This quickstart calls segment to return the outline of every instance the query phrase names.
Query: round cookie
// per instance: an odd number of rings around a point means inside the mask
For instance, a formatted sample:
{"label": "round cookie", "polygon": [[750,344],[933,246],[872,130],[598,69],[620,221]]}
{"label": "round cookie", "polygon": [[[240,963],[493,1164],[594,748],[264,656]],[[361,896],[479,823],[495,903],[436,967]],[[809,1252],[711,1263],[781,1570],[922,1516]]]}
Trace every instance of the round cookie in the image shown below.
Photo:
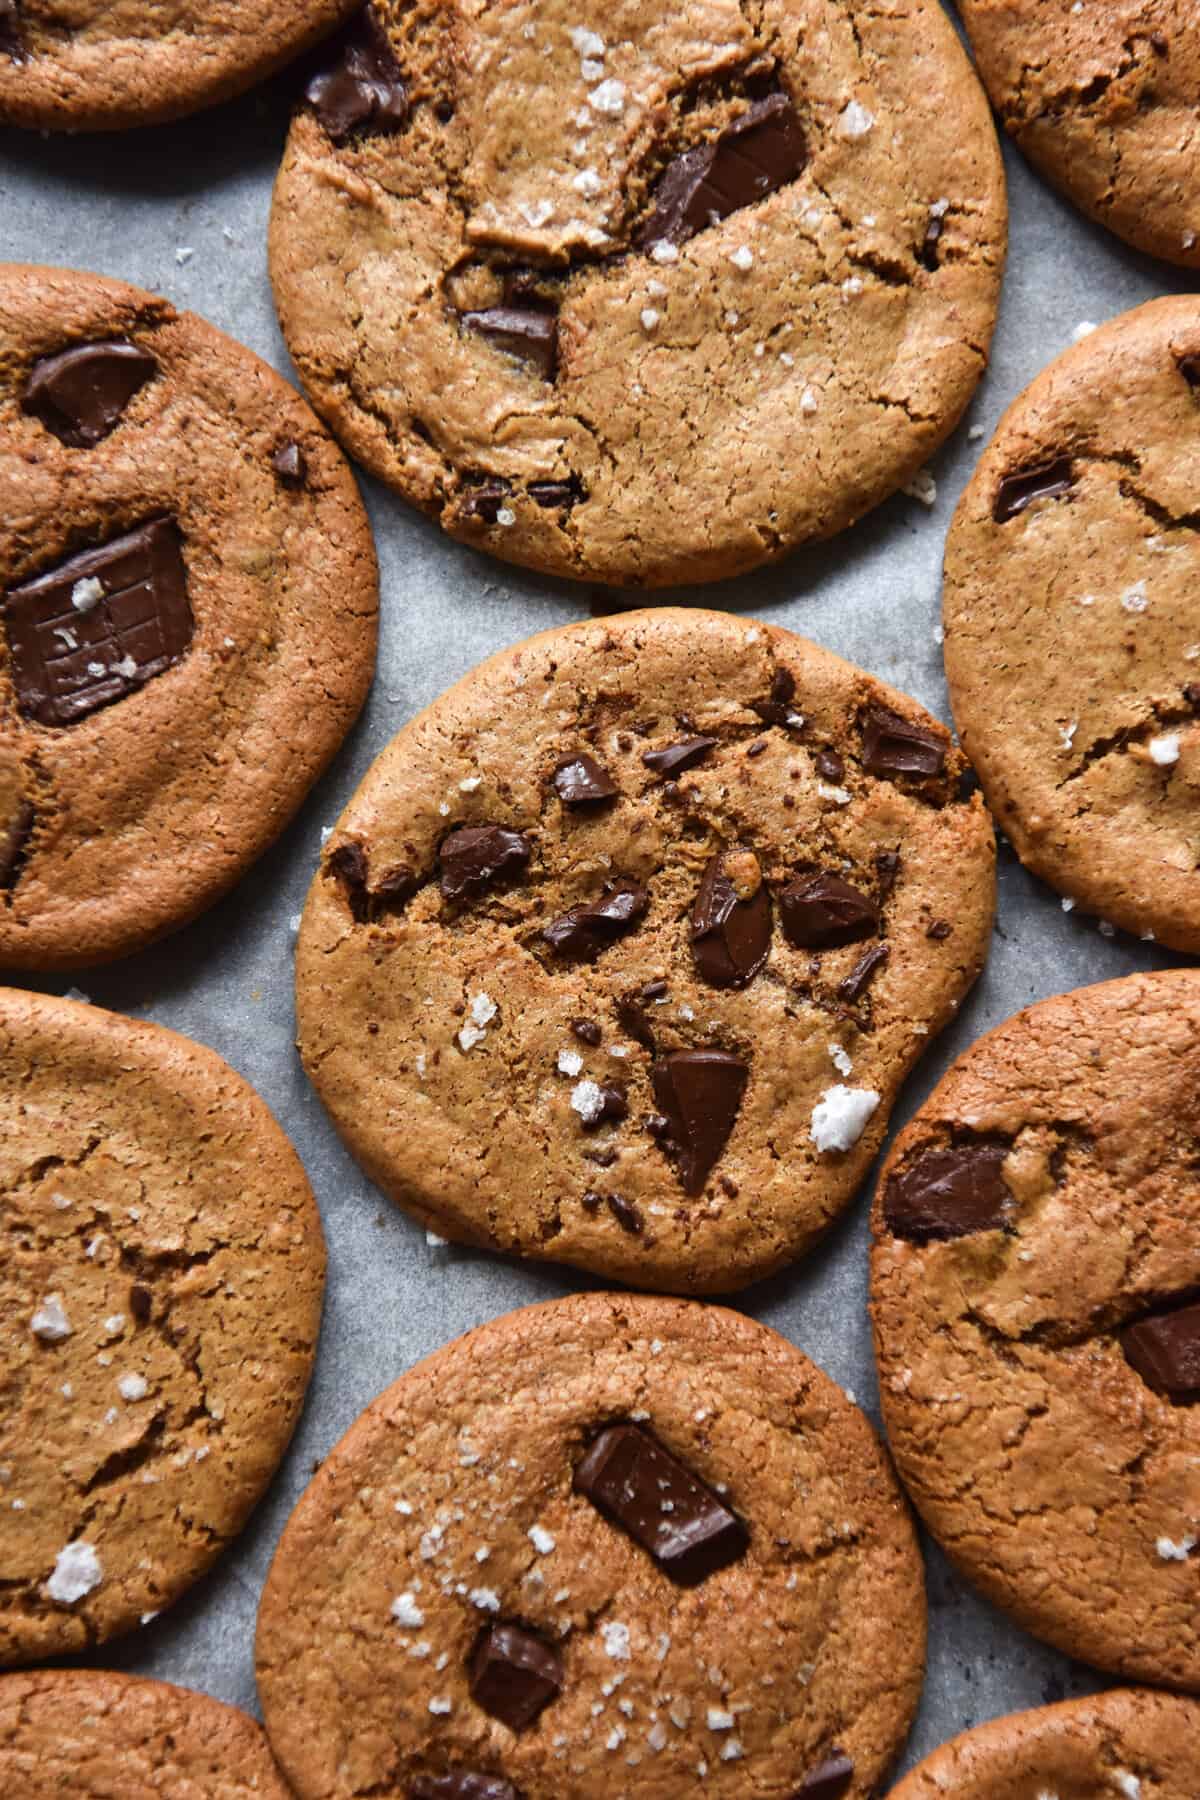
{"label": "round cookie", "polygon": [[873,1221],[872,1306],[882,1402],[889,1443],[902,1477],[930,1529],[962,1571],[1027,1629],[1072,1655],[1127,1677],[1200,1690],[1200,1615],[1195,1604],[1200,1535],[1200,1213],[1194,1125],[1200,1082],[1200,970],[1131,976],[1041,1002],[984,1037],[959,1059],[894,1145],[881,1174]]}
{"label": "round cookie", "polygon": [[957,509],[947,543],[944,597],[945,660],[955,721],[997,821],[1026,865],[1082,908],[1181,950],[1200,951],[1199,835],[1195,826],[1200,765],[1200,639],[1194,597],[1200,574],[1200,523],[1194,507],[1200,476],[1200,298],[1154,301],[1101,327],[1050,365],[1006,412]]}
{"label": "round cookie", "polygon": [[284,1453],[300,1410],[315,1354],[326,1260],[317,1206],[295,1153],[258,1095],[213,1053],[166,1030],[72,1002],[0,988],[0,1189],[5,1251],[0,1267],[0,1494],[4,1547],[0,1613],[0,1664],[31,1661],[90,1646],[128,1629],[173,1600],[202,1574],[244,1523]]}
{"label": "round cookie", "polygon": [[81,1800],[108,1800],[118,1794],[132,1800],[251,1800],[290,1800],[260,1728],[250,1717],[203,1694],[161,1682],[90,1669],[52,1669],[0,1676],[0,1788],[9,1800],[59,1800],[66,1794]]}
{"label": "round cookie", "polygon": [[129,0],[0,0],[0,124],[77,132],[161,123],[236,95],[266,77],[316,41],[354,10],[356,0]]}
{"label": "round cookie", "polygon": [[1036,166],[1083,211],[1136,248],[1185,267],[1200,268],[1200,185],[1195,146],[1200,127],[1200,26],[1193,0],[1103,0],[1103,5],[1078,4],[1076,0],[959,0],[959,8],[985,85],[1005,127]]}
{"label": "round cookie", "polygon": [[922,1683],[925,1613],[921,1562],[907,1509],[870,1425],[834,1384],[783,1338],[743,1316],[698,1303],[594,1294],[522,1309],[470,1333],[412,1369],[370,1406],[322,1465],[287,1526],[263,1592],[257,1638],[258,1685],[270,1743],[302,1800],[342,1800],[385,1792],[425,1800],[594,1800],[654,1800],[697,1790],[717,1800],[755,1796],[864,1797],[875,1792],[906,1733]]}
{"label": "round cookie", "polygon": [[313,403],[356,457],[457,539],[559,576],[643,586],[717,579],[779,558],[799,543],[840,531],[911,478],[956,424],[984,367],[1007,241],[1003,173],[985,97],[937,0],[770,0],[750,15],[733,0],[681,8],[656,0],[607,5],[406,8],[384,0],[363,14],[337,64],[315,79],[294,121],[276,191],[269,242],[272,278],[284,335]]}
{"label": "round cookie", "polygon": [[375,653],[378,578],[369,526],[348,467],[305,403],[267,365],[204,321],[114,280],[73,272],[0,264],[0,966],[66,969],[122,956],[187,922],[225,893],[283,828],[348,731],[369,686]]}
{"label": "round cookie", "polygon": [[968,1731],[935,1751],[892,1791],[891,1800],[1032,1800],[1032,1796],[1053,1795],[1059,1800],[1160,1800],[1194,1800],[1200,1789],[1200,1704],[1146,1689],[1114,1689],[1102,1694],[1004,1717]]}
{"label": "round cookie", "polygon": [[581,1266],[642,1287],[727,1292],[774,1270],[809,1247],[853,1196],[882,1140],[895,1091],[932,1036],[951,1018],[986,956],[995,885],[992,828],[978,796],[960,793],[965,764],[943,727],[905,696],[804,640],[773,627],[697,610],[654,609],[549,631],[485,662],[403,729],[372,766],[330,836],[304,912],[296,956],[299,1035],[304,1065],[349,1147],[375,1182],[442,1237]]}

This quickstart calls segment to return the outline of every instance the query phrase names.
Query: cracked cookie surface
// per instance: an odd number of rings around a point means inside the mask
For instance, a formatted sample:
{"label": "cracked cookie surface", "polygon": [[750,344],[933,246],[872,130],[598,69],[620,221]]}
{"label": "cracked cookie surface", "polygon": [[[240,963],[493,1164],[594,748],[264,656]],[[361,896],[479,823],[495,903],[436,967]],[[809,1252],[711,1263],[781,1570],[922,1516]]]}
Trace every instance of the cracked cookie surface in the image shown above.
{"label": "cracked cookie surface", "polygon": [[249,1716],[200,1693],[169,1684],[103,1671],[58,1669],[0,1676],[0,1786],[10,1800],[58,1800],[67,1793],[79,1800],[108,1800],[115,1794],[131,1800],[251,1800],[289,1800],[260,1727]]}
{"label": "cracked cookie surface", "polygon": [[169,1603],[201,1575],[244,1523],[284,1452],[301,1407],[315,1351],[324,1279],[324,1244],[315,1202],[293,1149],[258,1096],[213,1053],[166,1030],[69,1001],[0,989],[0,1211],[4,1234],[0,1352],[0,1663],[31,1661],[99,1644]]}
{"label": "cracked cookie surface", "polygon": [[986,956],[994,893],[993,831],[978,795],[959,796],[965,765],[945,729],[903,694],[781,629],[700,610],[654,609],[546,632],[485,662],[403,729],[368,772],[325,845],[296,949],[299,1034],[304,1065],[341,1133],[372,1179],[441,1236],[582,1266],[637,1285],[700,1292],[739,1288],[808,1249],[853,1196],[879,1146],[899,1082],[965,995]]}
{"label": "cracked cookie surface", "polygon": [[72,968],[114,959],[184,924],[222,896],[283,828],[352,725],[374,667],[378,586],[371,531],[346,462],[301,397],[254,355],[203,321],[125,284],[78,272],[0,264],[0,967]]}
{"label": "cracked cookie surface", "polygon": [[1036,166],[1082,210],[1140,250],[1186,267],[1200,268],[1200,26],[1193,0],[1104,0],[1103,5],[1077,4],[1077,0],[959,0],[959,8],[985,85],[1003,124]]}
{"label": "cracked cookie surface", "polygon": [[1193,1800],[1200,1788],[1200,1705],[1193,1701],[1144,1689],[1115,1689],[1096,1696],[1010,1715],[963,1733],[925,1758],[892,1792],[888,1800],[939,1800],[951,1794],[955,1800],[1027,1800],[1034,1795],[1054,1795],[1059,1800]]}
{"label": "cracked cookie surface", "polygon": [[0,0],[0,123],[77,132],[159,123],[230,98],[264,78],[332,29],[353,10],[357,0]]}
{"label": "cracked cookie surface", "polygon": [[1200,779],[1200,635],[1194,602],[1200,566],[1200,300],[1188,297],[1154,301],[1096,330],[1049,366],[1006,412],[959,505],[947,540],[944,595],[945,659],[954,718],[998,823],[1027,866],[1086,911],[1182,950],[1200,951],[1200,842],[1196,805]]}
{"label": "cracked cookie surface", "polygon": [[[270,1742],[302,1800],[475,1793],[435,1784],[452,1771],[495,1781],[487,1800],[665,1799],[700,1787],[718,1800],[793,1795],[814,1772],[835,1761],[841,1776],[827,1792],[858,1798],[875,1793],[907,1730],[922,1680],[925,1611],[921,1563],[908,1511],[868,1421],[812,1363],[769,1329],[723,1309],[681,1301],[594,1294],[523,1309],[473,1332],[414,1368],[370,1406],[322,1466],[287,1525],[264,1591],[257,1637],[258,1680]],[[588,1496],[587,1449],[615,1421],[633,1421],[740,1519],[744,1532],[740,1555],[684,1586]],[[557,1661],[556,1688],[534,1721],[514,1728],[484,1707],[494,1699],[469,1668],[478,1638],[512,1620]]]}
{"label": "cracked cookie surface", "polygon": [[295,119],[275,193],[270,244],[272,279],[284,334],[311,399],[353,454],[460,540],[557,575],[644,586],[719,578],[780,557],[799,542],[840,531],[906,481],[953,429],[985,365],[1007,238],[1002,168],[986,103],[947,19],[934,0],[707,0],[683,10],[647,0],[600,6],[424,4],[410,8],[382,0],[352,35],[348,61],[317,81]]}
{"label": "cracked cookie surface", "polygon": [[961,1057],[898,1139],[882,1171],[873,1219],[872,1308],[885,1425],[900,1474],[930,1529],[964,1573],[1029,1630],[1073,1656],[1134,1679],[1200,1690],[1200,1631],[1195,1601],[1200,1550],[1200,1228],[1195,1121],[1200,1078],[1200,973],[1191,970],[1129,977],[1041,1002],[986,1036]]}

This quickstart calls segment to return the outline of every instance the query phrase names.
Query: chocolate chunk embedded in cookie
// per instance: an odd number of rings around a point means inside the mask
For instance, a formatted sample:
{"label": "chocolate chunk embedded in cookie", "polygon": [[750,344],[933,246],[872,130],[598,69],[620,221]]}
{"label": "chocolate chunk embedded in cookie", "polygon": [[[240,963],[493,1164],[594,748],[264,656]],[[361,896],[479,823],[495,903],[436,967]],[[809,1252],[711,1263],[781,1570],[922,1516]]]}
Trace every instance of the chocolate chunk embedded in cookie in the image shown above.
{"label": "chocolate chunk embedded in cookie", "polygon": [[960,797],[961,758],[944,728],[904,697],[791,634],[717,614],[663,609],[550,631],[484,663],[399,734],[370,771],[327,843],[299,934],[297,984],[302,1056],[335,1122],[371,1177],[440,1236],[580,1265],[642,1286],[706,1292],[739,1287],[807,1249],[852,1196],[881,1139],[902,1077],[965,994],[986,952],[993,891],[992,833],[980,799]]}

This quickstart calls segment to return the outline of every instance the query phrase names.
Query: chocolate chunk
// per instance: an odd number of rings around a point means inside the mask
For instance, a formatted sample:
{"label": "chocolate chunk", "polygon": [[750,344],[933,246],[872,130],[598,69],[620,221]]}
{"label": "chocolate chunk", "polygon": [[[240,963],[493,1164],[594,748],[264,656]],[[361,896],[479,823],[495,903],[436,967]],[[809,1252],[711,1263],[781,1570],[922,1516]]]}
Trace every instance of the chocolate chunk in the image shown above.
{"label": "chocolate chunk", "polygon": [[947,920],[935,920],[927,927],[926,938],[937,941],[945,941],[952,933],[953,926]]}
{"label": "chocolate chunk", "polygon": [[1200,355],[1188,355],[1179,359],[1177,367],[1187,384],[1194,389],[1200,389]]}
{"label": "chocolate chunk", "polygon": [[630,1235],[641,1235],[644,1227],[641,1213],[634,1203],[615,1193],[611,1193],[605,1196],[607,1205],[620,1226]]}
{"label": "chocolate chunk", "polygon": [[593,1131],[606,1123],[619,1122],[628,1117],[628,1102],[625,1088],[620,1083],[611,1083],[598,1088],[601,1098],[600,1110],[582,1120],[582,1126],[585,1131]]}
{"label": "chocolate chunk", "polygon": [[469,1660],[469,1682],[471,1695],[482,1709],[517,1732],[530,1724],[562,1688],[563,1673],[560,1655],[537,1636],[517,1624],[503,1622],[490,1625],[480,1634]]}
{"label": "chocolate chunk", "polygon": [[917,259],[923,267],[932,272],[938,268],[940,259],[938,249],[944,230],[944,213],[930,212],[922,241],[917,253]]}
{"label": "chocolate chunk", "polygon": [[639,998],[645,1003],[653,1003],[666,999],[669,993],[669,983],[664,979],[658,978],[646,983],[639,992]]}
{"label": "chocolate chunk", "polygon": [[418,884],[411,870],[406,867],[393,869],[370,885],[367,854],[359,842],[349,840],[336,846],[326,858],[325,870],[343,885],[355,923],[366,922],[389,902],[401,901],[411,897]]}
{"label": "chocolate chunk", "polygon": [[1008,474],[1000,483],[993,502],[993,518],[998,523],[1007,522],[1025,510],[1037,500],[1055,498],[1067,493],[1074,484],[1074,470],[1071,458],[1061,457],[1036,466]]}
{"label": "chocolate chunk", "polygon": [[485,478],[465,485],[462,509],[464,516],[478,518],[490,525],[496,525],[501,509],[506,506],[511,495],[511,485],[503,478]]}
{"label": "chocolate chunk", "polygon": [[665,777],[674,776],[700,763],[719,740],[710,736],[693,736],[657,750],[644,753],[642,759],[644,765],[655,773]]}
{"label": "chocolate chunk", "polygon": [[547,382],[555,378],[557,359],[557,321],[554,314],[537,308],[501,306],[461,314],[461,324],[466,330],[482,338],[493,347],[529,365]]}
{"label": "chocolate chunk", "polygon": [[765,723],[786,726],[804,722],[791,706],[796,686],[794,675],[786,668],[778,667],[773,677],[768,699],[764,701],[751,702],[751,708]]}
{"label": "chocolate chunk", "polygon": [[875,943],[856,962],[847,976],[840,982],[837,990],[839,999],[851,1004],[859,999],[878,971],[889,960],[890,950],[886,944]]}
{"label": "chocolate chunk", "polygon": [[[698,974],[711,986],[721,988],[746,986],[765,964],[770,949],[772,920],[770,895],[758,872],[757,862],[748,851],[714,854],[705,869],[691,914],[691,947]],[[735,884],[739,862],[752,866],[751,886],[757,877],[753,891],[742,896]]]}
{"label": "chocolate chunk", "polygon": [[996,1140],[984,1140],[925,1152],[890,1176],[884,1193],[883,1212],[885,1225],[894,1235],[919,1244],[948,1240],[1006,1225],[1012,1200],[1000,1172],[1010,1146]]}
{"label": "chocolate chunk", "polygon": [[525,834],[494,824],[457,827],[443,840],[438,853],[441,891],[446,900],[456,901],[466,897],[477,897],[496,881],[516,875],[528,865],[531,855],[531,844]]}
{"label": "chocolate chunk", "polygon": [[366,5],[337,43],[337,57],[330,67],[314,76],[307,85],[306,98],[332,141],[340,143],[359,131],[365,134],[397,131],[406,124],[411,111],[404,76],[385,32],[370,5]]}
{"label": "chocolate chunk", "polygon": [[529,483],[526,490],[530,498],[542,509],[567,509],[587,498],[586,491],[578,477],[573,475],[567,480],[546,480]]}
{"label": "chocolate chunk", "polygon": [[814,875],[799,877],[782,890],[779,899],[782,927],[789,942],[798,948],[821,949],[840,947],[874,934],[880,925],[879,911],[869,897],[838,876],[823,871]]}
{"label": "chocolate chunk", "polygon": [[80,448],[92,447],[111,433],[132,398],[159,370],[156,358],[123,339],[76,346],[38,361],[32,369],[21,400],[22,410],[38,418],[64,445]]}
{"label": "chocolate chunk", "polygon": [[646,912],[649,900],[647,890],[634,881],[623,879],[611,885],[599,901],[578,906],[561,915],[544,928],[541,936],[555,954],[569,959],[592,961],[604,949],[635,926]]}
{"label": "chocolate chunk", "polygon": [[839,1749],[835,1749],[822,1762],[807,1773],[792,1800],[841,1800],[848,1790],[853,1780],[854,1766],[851,1758]]}
{"label": "chocolate chunk", "polygon": [[1120,1335],[1121,1346],[1130,1365],[1153,1390],[1174,1402],[1188,1403],[1200,1400],[1200,1303],[1191,1303],[1173,1310],[1152,1315],[1126,1328]]}
{"label": "chocolate chunk", "polygon": [[28,57],[21,35],[19,9],[17,0],[0,0],[0,55],[8,55],[16,62],[26,61]]}
{"label": "chocolate chunk", "polygon": [[719,1050],[680,1050],[657,1059],[651,1068],[655,1102],[668,1121],[671,1136],[667,1141],[675,1152],[681,1184],[688,1195],[699,1195],[708,1175],[722,1153],[739,1111],[748,1075],[747,1065],[736,1055]]}
{"label": "chocolate chunk", "polygon": [[24,716],[52,726],[69,725],[133,692],[180,660],[190,644],[194,627],[178,533],[173,521],[159,517],[102,546],[76,555],[34,580],[8,591],[0,604],[7,634],[18,707]]}
{"label": "chocolate chunk", "polygon": [[610,1425],[594,1440],[575,1472],[573,1486],[639,1544],[672,1580],[683,1586],[694,1586],[744,1554],[750,1541],[744,1524],[722,1499],[660,1443],[652,1433],[634,1422]]}
{"label": "chocolate chunk", "polygon": [[271,459],[273,468],[280,482],[284,487],[296,490],[304,487],[308,475],[307,461],[299,445],[294,441],[289,441],[277,449]]}
{"label": "chocolate chunk", "polygon": [[563,804],[570,807],[588,806],[608,801],[619,793],[619,789],[602,766],[586,753],[579,753],[562,759],[557,763],[553,778],[553,784]]}
{"label": "chocolate chunk", "polygon": [[593,1047],[598,1046],[602,1040],[602,1029],[595,1021],[581,1018],[570,1020],[570,1028],[573,1034],[581,1041]]}
{"label": "chocolate chunk", "polygon": [[841,783],[845,775],[845,761],[838,753],[830,751],[821,751],[814,759],[817,772],[826,782]]}
{"label": "chocolate chunk", "polygon": [[863,724],[863,763],[871,773],[888,776],[903,774],[926,776],[940,774],[945,764],[946,746],[940,736],[927,727],[913,723],[887,708],[873,706],[868,709]]}
{"label": "chocolate chunk", "polygon": [[585,1191],[581,1198],[581,1204],[586,1211],[591,1214],[597,1213],[602,1202],[603,1196],[593,1188]]}
{"label": "chocolate chunk", "polygon": [[654,188],[652,210],[636,235],[641,247],[663,240],[678,244],[795,179],[807,162],[804,135],[790,98],[780,91],[756,101],[716,139],[685,152],[669,163]]}
{"label": "chocolate chunk", "polygon": [[11,892],[16,885],[24,865],[35,820],[34,810],[28,801],[22,799],[17,802],[14,813],[6,823],[0,826],[0,892]]}
{"label": "chocolate chunk", "polygon": [[891,893],[901,866],[901,856],[898,850],[886,850],[878,853],[874,859],[878,879],[880,896],[885,896]]}
{"label": "chocolate chunk", "polygon": [[152,1311],[153,1297],[150,1289],[140,1284],[135,1284],[130,1287],[129,1298],[129,1307],[134,1319],[140,1323],[144,1323],[149,1320]]}
{"label": "chocolate chunk", "polygon": [[653,1034],[645,1012],[645,1002],[640,994],[625,996],[618,1000],[616,1007],[619,1022],[625,1032],[637,1042],[650,1050],[654,1048]]}
{"label": "chocolate chunk", "polygon": [[458,1769],[437,1776],[423,1775],[416,1777],[407,1790],[409,1800],[519,1800],[516,1788],[505,1779]]}

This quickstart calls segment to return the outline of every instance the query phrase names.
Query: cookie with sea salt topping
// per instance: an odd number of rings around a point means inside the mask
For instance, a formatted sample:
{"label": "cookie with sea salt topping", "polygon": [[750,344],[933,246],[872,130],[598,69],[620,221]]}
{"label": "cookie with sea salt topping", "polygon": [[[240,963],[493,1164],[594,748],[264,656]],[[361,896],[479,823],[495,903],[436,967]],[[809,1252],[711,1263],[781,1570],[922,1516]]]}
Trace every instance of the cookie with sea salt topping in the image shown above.
{"label": "cookie with sea salt topping", "polygon": [[0,1677],[0,1789],[9,1800],[113,1800],[219,1800],[289,1800],[261,1728],[249,1716],[206,1695],[160,1682],[92,1669],[42,1669]]}
{"label": "cookie with sea salt topping", "polygon": [[0,967],[72,968],[116,958],[184,924],[227,892],[288,821],[349,730],[369,686],[376,651],[377,573],[370,529],[346,462],[301,398],[264,363],[201,319],[117,281],[73,271],[0,264]]}
{"label": "cookie with sea salt topping", "polygon": [[1075,1657],[1126,1677],[1200,1692],[1200,1303],[1200,1191],[1196,1179],[1196,1122],[1200,1075],[1200,970],[1177,970],[1101,984],[1036,1004],[977,1042],[958,1061],[897,1140],[882,1171],[874,1216],[872,1304],[884,1419],[897,1468],[931,1531],[963,1572],[1029,1630]]}
{"label": "cookie with sea salt topping", "polygon": [[327,841],[302,921],[297,957],[299,1035],[304,1064],[343,1137],[373,1180],[442,1237],[574,1264],[648,1288],[732,1291],[805,1251],[851,1199],[879,1146],[899,1083],[969,989],[987,950],[994,886],[992,829],[978,796],[960,791],[965,765],[944,728],[908,698],[802,639],[772,627],[698,610],[653,609],[549,631],[482,664],[401,731],[369,771]]}
{"label": "cookie with sea salt topping", "polygon": [[458,539],[556,575],[642,586],[716,579],[779,558],[799,543],[839,531],[910,479],[956,424],[985,365],[1007,237],[1003,175],[985,98],[937,0],[801,0],[747,10],[732,0],[604,5],[407,8],[382,0],[362,15],[298,109],[275,193],[269,251],[283,334],[311,399],[353,455]]}
{"label": "cookie with sea salt topping", "polygon": [[0,124],[77,132],[161,123],[234,96],[261,80],[322,37],[353,11],[357,0],[173,0],[115,6],[91,0],[0,0]]}
{"label": "cookie with sea salt topping", "polygon": [[1153,301],[1096,329],[1044,370],[1006,412],[957,509],[947,543],[944,597],[945,660],[955,721],[993,813],[1025,864],[1064,895],[1064,902],[1178,949],[1200,951],[1200,839],[1196,827],[1200,771],[1200,626],[1195,605],[1200,563],[1200,298],[1190,296]]}
{"label": "cookie with sea salt topping", "polygon": [[301,1800],[349,1800],[385,1792],[425,1800],[647,1800],[695,1792],[721,1800],[765,1794],[855,1800],[875,1794],[907,1731],[922,1681],[925,1608],[920,1558],[909,1515],[887,1461],[864,1416],[811,1362],[774,1332],[737,1314],[700,1303],[596,1294],[522,1309],[470,1333],[412,1369],[373,1403],[324,1462],[286,1527],[262,1596],[257,1637],[257,1680],[270,1743]]}
{"label": "cookie with sea salt topping", "polygon": [[89,1647],[134,1626],[189,1588],[240,1529],[283,1455],[301,1407],[315,1351],[324,1279],[324,1244],[316,1205],[293,1149],[256,1093],[213,1053],[164,1029],[65,1000],[0,988],[0,1202],[5,1246],[0,1279],[0,1664],[27,1662]]}
{"label": "cookie with sea salt topping", "polygon": [[963,1733],[928,1756],[892,1792],[888,1800],[1023,1800],[1027,1796],[1056,1796],[1058,1800],[1193,1800],[1200,1791],[1200,1703],[1146,1689],[1114,1689],[1098,1695],[1007,1716]]}

